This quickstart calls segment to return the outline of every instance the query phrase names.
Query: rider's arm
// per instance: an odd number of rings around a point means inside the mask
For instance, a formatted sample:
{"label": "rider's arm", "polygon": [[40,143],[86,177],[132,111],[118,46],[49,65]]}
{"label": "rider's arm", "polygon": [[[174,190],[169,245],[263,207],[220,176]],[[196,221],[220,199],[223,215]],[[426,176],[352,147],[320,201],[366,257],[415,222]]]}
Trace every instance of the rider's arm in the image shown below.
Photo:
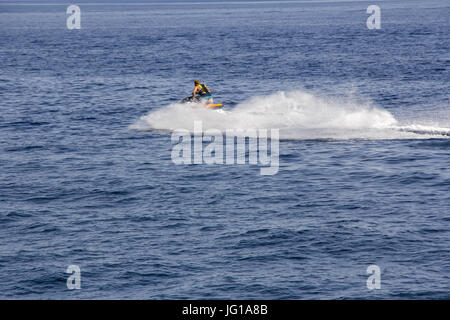
{"label": "rider's arm", "polygon": [[198,86],[195,86],[194,91],[193,89],[192,97],[195,97],[196,91],[197,93]]}

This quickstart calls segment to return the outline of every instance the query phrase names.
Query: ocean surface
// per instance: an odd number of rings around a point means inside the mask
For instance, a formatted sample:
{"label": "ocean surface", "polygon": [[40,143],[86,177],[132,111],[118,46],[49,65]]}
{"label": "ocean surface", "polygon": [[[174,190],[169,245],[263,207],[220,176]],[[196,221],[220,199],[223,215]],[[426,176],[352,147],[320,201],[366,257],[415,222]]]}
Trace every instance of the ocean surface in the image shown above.
{"label": "ocean surface", "polygon": [[[450,299],[450,3],[444,0],[420,1],[388,1],[218,2],[173,3],[77,2],[81,10],[81,29],[69,30],[66,25],[68,3],[54,1],[0,2],[0,299]],[[203,129],[279,129],[279,171],[273,175],[260,175],[260,164],[175,165],[172,159],[172,129],[192,130],[195,121],[201,121]],[[224,103],[223,112],[193,108],[176,103],[193,92],[193,79],[200,79],[212,90],[215,101]],[[381,8],[381,29],[368,30],[366,8],[374,3]],[[69,290],[67,284],[69,264],[81,267],[81,289]],[[369,265],[380,266],[381,287],[370,291],[367,285]]]}

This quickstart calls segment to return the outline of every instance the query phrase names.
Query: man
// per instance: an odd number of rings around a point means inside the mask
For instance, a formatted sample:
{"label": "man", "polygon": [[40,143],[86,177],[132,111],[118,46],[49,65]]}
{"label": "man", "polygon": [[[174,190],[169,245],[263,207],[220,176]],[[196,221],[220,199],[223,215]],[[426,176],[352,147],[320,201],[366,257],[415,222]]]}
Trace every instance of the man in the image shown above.
{"label": "man", "polygon": [[195,80],[194,83],[195,87],[192,94],[192,98],[195,98],[195,95],[198,94],[202,103],[203,107],[205,107],[206,103],[211,104],[213,104],[213,100],[212,95],[210,90],[205,84],[201,84],[199,80]]}

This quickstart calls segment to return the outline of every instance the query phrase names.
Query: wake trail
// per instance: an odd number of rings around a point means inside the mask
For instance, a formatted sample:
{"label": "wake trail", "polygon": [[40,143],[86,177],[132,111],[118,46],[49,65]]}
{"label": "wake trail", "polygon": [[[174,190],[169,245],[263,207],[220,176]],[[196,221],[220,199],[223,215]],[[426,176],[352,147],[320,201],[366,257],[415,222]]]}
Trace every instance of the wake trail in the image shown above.
{"label": "wake trail", "polygon": [[413,133],[419,135],[429,135],[445,137],[450,137],[450,128],[445,128],[432,126],[418,125],[409,125],[405,126],[397,126],[393,128],[402,132],[406,132]]}

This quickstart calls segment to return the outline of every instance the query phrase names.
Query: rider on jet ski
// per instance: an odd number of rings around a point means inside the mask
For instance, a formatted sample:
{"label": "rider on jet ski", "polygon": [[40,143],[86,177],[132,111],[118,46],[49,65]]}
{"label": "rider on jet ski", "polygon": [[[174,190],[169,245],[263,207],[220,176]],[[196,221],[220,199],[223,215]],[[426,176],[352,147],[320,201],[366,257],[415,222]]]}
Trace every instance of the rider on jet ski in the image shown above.
{"label": "rider on jet ski", "polygon": [[200,80],[195,80],[194,83],[195,86],[192,95],[191,99],[195,99],[196,94],[200,96],[199,97],[203,105],[204,106],[205,106],[207,102],[209,104],[213,104],[213,98],[211,92],[211,91],[206,85],[201,83]]}

